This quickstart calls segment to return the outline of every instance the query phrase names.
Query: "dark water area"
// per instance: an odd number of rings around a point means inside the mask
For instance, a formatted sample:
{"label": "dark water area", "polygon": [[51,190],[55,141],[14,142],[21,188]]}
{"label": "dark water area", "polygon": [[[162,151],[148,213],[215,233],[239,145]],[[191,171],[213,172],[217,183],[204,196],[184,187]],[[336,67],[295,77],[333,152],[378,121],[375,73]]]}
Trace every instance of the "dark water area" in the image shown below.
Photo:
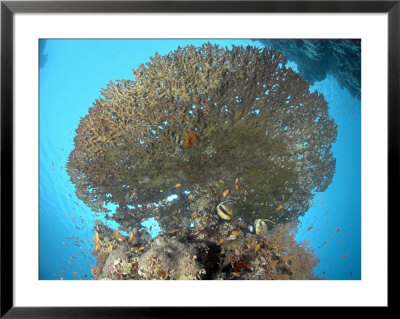
{"label": "dark water area", "polygon": [[[130,229],[118,215],[122,208],[114,203],[103,205],[112,212],[108,215],[89,206],[77,196],[76,187],[72,182],[67,170],[69,156],[74,149],[74,139],[77,135],[76,129],[100,94],[110,82],[123,79],[134,80],[132,69],[137,70],[141,63],[149,62],[156,52],[161,56],[186,45],[202,46],[206,42],[226,47],[251,45],[261,49],[265,46],[281,50],[285,54],[285,43],[288,60],[287,66],[306,76],[310,76],[312,68],[321,70],[313,78],[305,79],[311,84],[310,92],[318,91],[323,94],[328,104],[329,115],[337,125],[337,137],[332,146],[333,156],[336,160],[336,167],[331,182],[323,192],[313,190],[314,198],[307,203],[307,210],[300,218],[295,238],[297,242],[308,241],[319,261],[314,268],[314,274],[328,280],[361,280],[361,106],[357,68],[360,64],[360,43],[355,40],[351,42],[336,41],[336,47],[332,50],[334,43],[294,41],[276,44],[250,40],[40,40],[40,121],[39,184],[39,280],[94,280],[93,268],[96,264],[100,254],[93,254],[97,243],[96,234],[103,225],[120,232],[114,234],[118,244],[118,236],[125,236],[120,242],[128,241]],[[148,201],[154,212],[162,207],[161,201],[178,208],[180,201],[187,201],[203,194],[193,185],[181,185],[178,180],[172,183],[178,191],[160,189],[160,194]],[[141,221],[140,232],[148,235],[146,243],[152,241],[163,229],[157,221],[159,216],[154,214]],[[271,207],[271,215],[261,216],[273,220],[267,225],[274,228],[279,219],[278,212],[286,211],[285,199],[275,204],[269,197],[258,208],[261,212],[268,203]],[[224,181],[214,180],[219,186],[213,186],[225,199],[234,194],[235,187],[241,191],[240,181],[228,177]],[[184,219],[183,208],[173,223],[177,228],[168,229],[168,233],[176,233],[184,224],[188,233],[198,226],[191,218]],[[214,236],[212,230],[208,230],[207,236],[215,240],[213,247],[219,252],[228,240],[222,242],[218,234]],[[139,201],[135,208],[130,204],[123,208],[134,216],[143,210],[145,203]],[[223,221],[214,209],[215,225],[228,225],[231,221]],[[247,225],[240,232],[255,232],[254,225],[243,218]],[[137,244],[135,252],[146,251],[149,244]],[[248,264],[240,268],[236,263],[231,280]],[[329,47],[335,57],[328,57],[324,45]],[[300,52],[305,47],[309,55],[307,60]],[[111,252],[114,246],[110,242],[105,250]],[[229,193],[221,194],[230,182]],[[348,68],[349,74],[344,74],[347,65],[352,65],[354,69]],[[136,195],[131,189],[126,194],[132,197]],[[257,244],[252,251],[261,251]],[[292,187],[283,185],[289,193]],[[257,195],[241,194],[250,198]],[[212,155],[213,149],[209,148],[207,153]],[[158,274],[163,277],[163,271]]]}

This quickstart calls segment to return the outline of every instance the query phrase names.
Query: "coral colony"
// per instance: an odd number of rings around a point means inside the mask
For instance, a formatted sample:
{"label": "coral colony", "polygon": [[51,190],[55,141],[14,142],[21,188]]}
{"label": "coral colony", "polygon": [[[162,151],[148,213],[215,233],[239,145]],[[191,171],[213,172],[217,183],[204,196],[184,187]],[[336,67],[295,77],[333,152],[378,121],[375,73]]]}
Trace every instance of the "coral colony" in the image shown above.
{"label": "coral colony", "polygon": [[[69,175],[76,188],[77,196],[96,212],[102,212],[120,225],[119,230],[130,235],[125,236],[97,221],[94,231],[94,253],[98,264],[91,269],[95,279],[316,279],[312,269],[319,262],[311,248],[294,240],[298,217],[305,214],[315,191],[324,191],[332,181],[336,164],[330,147],[336,139],[337,127],[328,113],[328,104],[319,92],[309,93],[309,83],[286,65],[286,58],[279,52],[269,48],[243,47],[222,48],[208,43],[200,47],[186,46],[162,56],[156,53],[146,64],[133,71],[135,80],[120,80],[110,82],[79,124],[67,167]],[[141,227],[141,223],[151,218],[158,222],[161,230],[155,238],[150,235],[151,229]],[[113,214],[105,208],[109,203],[119,206]]]}

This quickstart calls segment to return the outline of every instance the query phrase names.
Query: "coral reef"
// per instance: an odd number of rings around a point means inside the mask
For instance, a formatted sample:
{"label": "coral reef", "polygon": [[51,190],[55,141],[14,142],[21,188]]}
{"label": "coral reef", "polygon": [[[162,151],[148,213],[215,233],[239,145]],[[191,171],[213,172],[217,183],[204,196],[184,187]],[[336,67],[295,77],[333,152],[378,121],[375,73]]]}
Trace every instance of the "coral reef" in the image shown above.
{"label": "coral reef", "polygon": [[[223,48],[207,43],[200,47],[188,46],[162,56],[157,54],[133,72],[135,79],[110,82],[79,124],[74,141],[75,147],[69,156],[67,171],[76,188],[76,195],[96,212],[119,224],[119,230],[111,230],[100,222],[95,225],[94,252],[98,262],[91,270],[96,279],[313,279],[312,267],[317,261],[311,250],[296,243],[290,234],[298,218],[307,211],[314,191],[324,191],[329,185],[336,170],[331,148],[337,134],[336,125],[328,113],[328,105],[323,96],[316,92],[311,93],[307,82],[290,68],[286,68],[286,58],[279,52],[269,48],[241,47]],[[154,240],[140,224],[151,216],[158,221],[162,231]],[[113,214],[105,207],[111,203],[119,206]],[[174,194],[176,199],[167,199]]]}
{"label": "coral reef", "polygon": [[296,227],[294,223],[280,224],[265,236],[258,236],[254,234],[247,233],[236,249],[228,248],[225,258],[222,265],[222,269],[227,273],[229,279],[239,278],[242,279],[280,279],[303,280],[318,279],[313,273],[313,269],[319,262],[318,258],[314,256],[312,249],[307,247],[306,241],[301,244],[297,243],[294,238]]}
{"label": "coral reef", "polygon": [[[113,240],[103,234],[113,233],[108,227],[102,226],[99,241],[102,247],[110,244],[110,240],[115,247],[112,251],[97,248],[93,252],[97,259],[97,265],[92,267],[92,273],[95,279],[102,280],[110,279],[115,280],[186,280],[209,279],[242,280],[300,280],[323,279],[313,274],[313,268],[320,262],[306,242],[298,244],[294,238],[296,223],[290,223],[278,225],[264,236],[253,234],[245,229],[239,230],[230,223],[223,223],[208,237],[193,236],[190,232],[182,233],[177,236],[170,234],[165,234],[154,239],[145,241],[141,247],[127,238],[120,240]],[[203,228],[205,235],[211,234]]]}
{"label": "coral reef", "polygon": [[328,74],[332,74],[337,80],[341,88],[346,88],[352,96],[360,99],[361,93],[361,40],[353,39],[308,39],[284,40],[271,39],[267,40],[259,40],[263,45],[282,51],[289,60],[293,61],[298,65],[300,73],[304,75],[304,79],[312,83],[324,80]]}

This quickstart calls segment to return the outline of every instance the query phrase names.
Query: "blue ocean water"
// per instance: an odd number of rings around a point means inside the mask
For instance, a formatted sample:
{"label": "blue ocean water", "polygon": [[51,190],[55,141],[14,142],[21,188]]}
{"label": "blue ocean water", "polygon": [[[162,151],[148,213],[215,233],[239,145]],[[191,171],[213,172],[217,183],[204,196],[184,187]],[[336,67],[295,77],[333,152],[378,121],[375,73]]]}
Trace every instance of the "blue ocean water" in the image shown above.
{"label": "blue ocean water", "polygon": [[[100,95],[100,91],[112,80],[123,79],[133,79],[132,69],[147,61],[156,51],[161,55],[189,44],[199,46],[208,41],[224,46],[239,45],[262,46],[250,40],[77,40],[51,39],[53,40],[40,40],[40,109],[40,130],[39,171],[40,175],[39,202],[39,279],[51,280],[58,279],[93,279],[89,268],[96,263],[95,257],[91,255],[94,245],[92,240],[94,221],[103,217],[93,213],[85,204],[76,197],[74,188],[66,171],[68,156],[74,146],[73,139],[80,119],[86,115],[89,108]],[[332,183],[325,192],[316,194],[312,207],[300,220],[301,224],[296,239],[299,241],[308,240],[321,260],[314,273],[329,279],[361,279],[361,109],[360,100],[353,98],[347,90],[341,89],[335,78],[329,76],[322,81],[315,83],[310,89],[323,93],[330,106],[330,113],[338,126],[338,137],[333,147],[334,155],[337,160],[336,172]],[[104,223],[116,229],[117,224],[103,219]]]}

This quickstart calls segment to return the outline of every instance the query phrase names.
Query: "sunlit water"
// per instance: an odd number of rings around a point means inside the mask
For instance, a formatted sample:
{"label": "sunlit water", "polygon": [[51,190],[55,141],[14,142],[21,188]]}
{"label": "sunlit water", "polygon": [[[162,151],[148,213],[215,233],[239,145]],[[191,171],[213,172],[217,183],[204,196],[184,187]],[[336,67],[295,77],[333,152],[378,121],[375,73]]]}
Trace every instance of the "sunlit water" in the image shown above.
{"label": "sunlit water", "polygon": [[[40,203],[39,211],[40,233],[39,261],[39,279],[93,279],[89,268],[96,263],[95,257],[91,255],[94,245],[92,240],[95,219],[102,219],[105,224],[117,229],[117,224],[93,213],[76,195],[66,170],[67,157],[73,148],[73,138],[80,119],[86,115],[89,108],[100,95],[100,91],[110,80],[123,79],[133,79],[132,69],[145,62],[156,52],[163,54],[189,44],[199,46],[207,41],[197,40],[42,40],[42,47],[40,75]],[[333,77],[329,76],[323,81],[315,84],[311,89],[323,93],[330,106],[330,114],[338,125],[338,136],[333,148],[334,155],[337,161],[335,174],[332,183],[325,192],[316,194],[313,205],[301,220],[300,227],[296,238],[300,241],[307,239],[321,261],[315,269],[315,274],[330,279],[361,279],[361,108],[360,101],[352,97],[347,90],[341,89]],[[223,46],[238,45],[261,46],[256,42],[245,40],[210,40]],[[152,235],[155,236],[159,230],[156,221],[152,219],[144,222],[143,227],[152,227]]]}

